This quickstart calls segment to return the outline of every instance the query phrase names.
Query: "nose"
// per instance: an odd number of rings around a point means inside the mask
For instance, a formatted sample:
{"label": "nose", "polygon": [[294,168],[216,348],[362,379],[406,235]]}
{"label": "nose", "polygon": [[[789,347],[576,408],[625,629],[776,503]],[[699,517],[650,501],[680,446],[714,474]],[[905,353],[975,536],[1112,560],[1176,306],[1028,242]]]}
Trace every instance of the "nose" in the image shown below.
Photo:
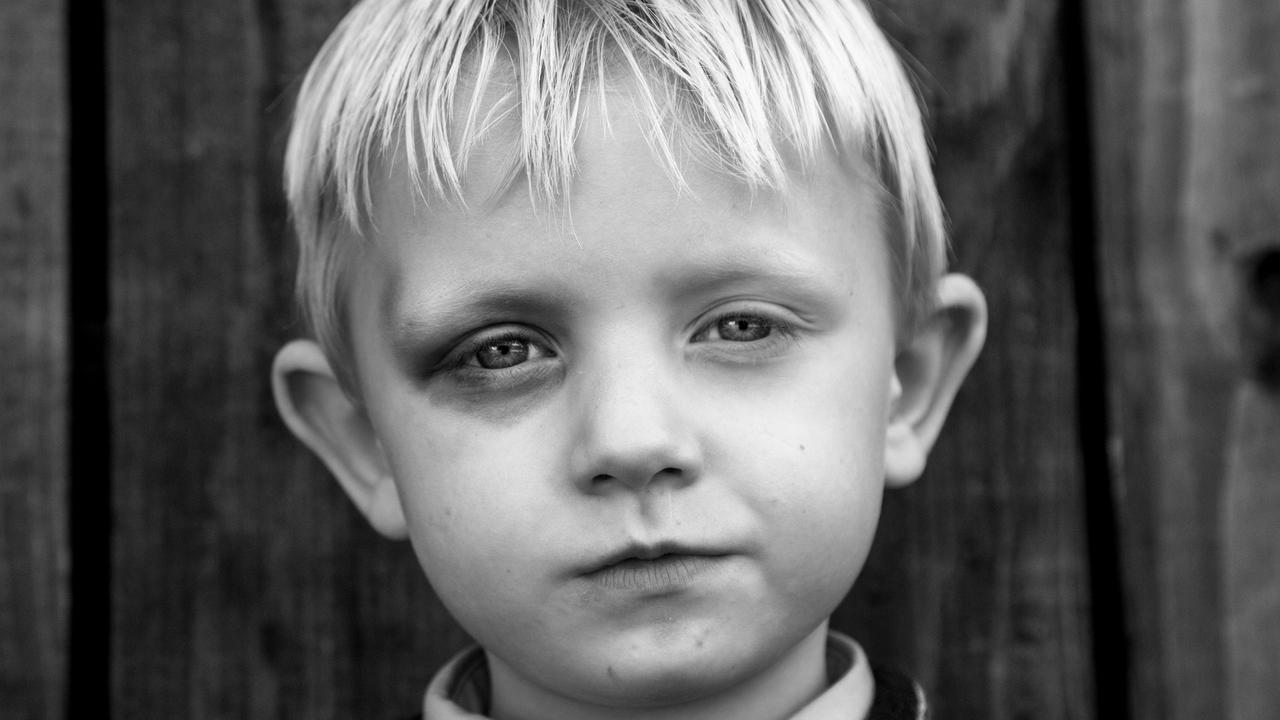
{"label": "nose", "polygon": [[702,472],[702,451],[691,417],[690,397],[679,386],[669,365],[660,359],[638,357],[638,352],[616,355],[583,370],[574,408],[579,418],[572,463],[574,477],[584,492],[601,493],[620,487],[640,491],[657,482],[683,485],[694,481]]}

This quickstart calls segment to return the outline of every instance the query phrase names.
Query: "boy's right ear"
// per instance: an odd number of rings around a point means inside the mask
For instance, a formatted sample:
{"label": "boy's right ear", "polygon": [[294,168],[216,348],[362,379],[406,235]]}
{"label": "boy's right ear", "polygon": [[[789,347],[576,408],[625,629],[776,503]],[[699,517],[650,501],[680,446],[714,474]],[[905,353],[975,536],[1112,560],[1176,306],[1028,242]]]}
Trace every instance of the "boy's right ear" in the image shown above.
{"label": "boy's right ear", "polygon": [[276,355],[272,370],[272,386],[278,410],[292,433],[322,460],[347,494],[378,532],[391,539],[404,539],[407,535],[407,526],[402,506],[385,455],[366,412],[344,392],[319,345],[309,340],[294,340],[285,345]]}

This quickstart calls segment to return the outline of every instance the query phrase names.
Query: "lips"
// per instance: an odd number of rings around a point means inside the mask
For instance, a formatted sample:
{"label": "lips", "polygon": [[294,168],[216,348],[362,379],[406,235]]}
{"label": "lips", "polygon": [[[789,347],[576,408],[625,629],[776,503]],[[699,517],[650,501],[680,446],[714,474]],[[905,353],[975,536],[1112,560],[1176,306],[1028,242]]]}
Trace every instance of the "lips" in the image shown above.
{"label": "lips", "polygon": [[583,577],[609,590],[648,593],[674,592],[688,586],[698,577],[720,565],[726,557],[726,553],[690,548],[673,544],[654,546],[635,546],[609,556],[584,573]]}

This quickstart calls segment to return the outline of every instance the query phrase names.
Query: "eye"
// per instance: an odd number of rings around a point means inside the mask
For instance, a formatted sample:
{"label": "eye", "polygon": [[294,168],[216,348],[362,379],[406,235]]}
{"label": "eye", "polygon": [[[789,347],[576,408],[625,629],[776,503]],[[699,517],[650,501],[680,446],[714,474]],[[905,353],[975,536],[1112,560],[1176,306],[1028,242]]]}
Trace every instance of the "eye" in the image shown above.
{"label": "eye", "polygon": [[457,365],[483,370],[498,371],[514,368],[532,360],[554,357],[555,353],[544,342],[530,334],[513,331],[509,331],[497,334],[482,335],[465,345],[457,359]]}
{"label": "eye", "polygon": [[458,342],[433,366],[421,372],[421,379],[436,390],[480,402],[482,398],[496,398],[506,401],[520,393],[531,393],[540,388],[550,387],[563,374],[564,364],[552,340],[536,329],[516,324],[509,324],[480,329]]}
{"label": "eye", "polygon": [[698,342],[757,343],[790,333],[790,327],[787,323],[764,314],[752,312],[730,312],[719,315],[707,322],[694,336],[693,341]]}
{"label": "eye", "polygon": [[530,344],[521,339],[509,338],[504,338],[494,341],[487,342],[472,353],[472,357],[480,367],[487,369],[503,369],[519,365],[528,359],[530,352]]}
{"label": "eye", "polygon": [[761,340],[769,336],[775,329],[773,324],[768,320],[762,317],[747,315],[732,315],[719,318],[716,323],[716,330],[720,339],[735,342],[749,342]]}

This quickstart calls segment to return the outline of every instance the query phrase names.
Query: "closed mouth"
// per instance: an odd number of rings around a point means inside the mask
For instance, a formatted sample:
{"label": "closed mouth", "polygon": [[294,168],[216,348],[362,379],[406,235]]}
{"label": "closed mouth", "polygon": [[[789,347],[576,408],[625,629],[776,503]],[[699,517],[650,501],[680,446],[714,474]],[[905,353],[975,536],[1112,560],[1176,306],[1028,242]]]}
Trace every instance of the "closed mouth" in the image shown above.
{"label": "closed mouth", "polygon": [[673,590],[686,586],[698,575],[713,566],[715,559],[721,556],[667,554],[653,559],[629,559],[613,564],[591,574],[591,578],[607,589],[633,591],[654,591]]}
{"label": "closed mouth", "polygon": [[698,576],[715,567],[727,556],[722,553],[701,551],[675,546],[659,546],[651,548],[632,548],[612,556],[582,575],[605,588],[612,590],[655,593],[674,591],[687,586]]}

